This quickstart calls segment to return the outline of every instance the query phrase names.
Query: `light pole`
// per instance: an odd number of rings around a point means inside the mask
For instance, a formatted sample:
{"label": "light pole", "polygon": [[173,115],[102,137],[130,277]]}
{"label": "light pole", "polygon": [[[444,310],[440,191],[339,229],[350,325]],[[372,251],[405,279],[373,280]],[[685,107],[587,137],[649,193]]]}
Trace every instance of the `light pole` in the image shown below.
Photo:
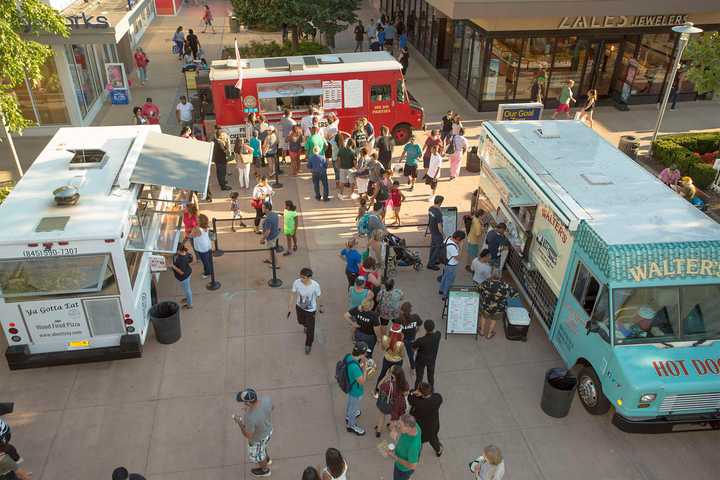
{"label": "light pole", "polygon": [[1,110],[0,113],[0,122],[4,131],[6,139],[8,143],[9,147],[17,168],[19,176],[18,181],[23,175],[23,171],[15,148],[13,140],[9,131],[7,127],[5,117]]}
{"label": "light pole", "polygon": [[678,45],[671,73],[666,84],[662,102],[659,111],[658,116],[651,143],[651,148],[657,137],[661,126],[671,90],[682,58],[683,53],[688,43],[691,34],[698,34],[704,31],[696,26],[691,22],[687,22],[681,26],[676,26],[671,29],[680,35]]}

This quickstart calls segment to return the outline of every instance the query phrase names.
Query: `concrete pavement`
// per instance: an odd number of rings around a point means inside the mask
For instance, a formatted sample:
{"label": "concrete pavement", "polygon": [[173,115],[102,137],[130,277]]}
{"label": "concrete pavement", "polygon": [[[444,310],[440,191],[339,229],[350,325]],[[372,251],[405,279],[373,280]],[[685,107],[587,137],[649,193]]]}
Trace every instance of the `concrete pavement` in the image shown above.
{"label": "concrete pavement", "polygon": [[[361,480],[391,479],[392,463],[378,455],[375,436],[356,437],[344,431],[344,398],[333,378],[335,362],[350,349],[350,330],[342,318],[346,298],[343,265],[337,254],[344,240],[353,234],[356,205],[350,201],[315,202],[307,173],[296,180],[285,177],[274,201],[279,208],[287,198],[295,201],[301,214],[297,255],[280,258],[282,289],[267,288],[270,271],[262,262],[265,253],[227,254],[215,262],[221,289],[207,292],[196,265],[192,282],[196,308],[182,314],[183,338],[174,345],[159,345],[150,333],[141,359],[13,372],[0,360],[0,398],[16,401],[16,413],[7,417],[14,430],[13,439],[37,480],[103,480],[119,464],[151,480],[250,480],[241,434],[229,416],[236,411],[235,392],[251,385],[274,400],[273,479],[297,479],[306,465],[320,465],[326,447],[339,447],[349,464],[348,479]],[[442,341],[437,368],[437,389],[444,397],[440,437],[446,448],[440,460],[426,446],[415,477],[420,480],[453,480],[471,478],[466,466],[489,442],[498,445],[505,454],[508,480],[628,479],[649,480],[683,477],[701,480],[717,478],[716,432],[702,432],[652,436],[627,435],[612,427],[609,416],[591,417],[576,400],[567,419],[553,419],[540,412],[539,401],[545,369],[562,364],[541,327],[533,322],[527,343],[505,341],[501,332],[492,340],[456,335]],[[161,106],[164,130],[174,131],[174,103],[182,82],[174,60],[166,53],[169,34],[179,22],[172,18],[160,18],[151,26],[143,43],[153,60],[149,86],[132,92],[138,98],[150,94]],[[290,284],[301,267],[310,265],[323,289],[324,313],[318,317],[317,339],[311,355],[304,355],[302,327],[286,315]],[[431,68],[414,56],[407,85],[424,105],[431,123],[450,107],[464,112],[472,135],[478,135],[476,121],[490,116],[472,113]],[[442,308],[433,272],[400,268],[396,282],[421,318],[439,321]],[[447,196],[446,204],[467,212],[476,177],[465,172],[454,182],[441,181],[437,193]],[[597,119],[614,128],[643,129],[653,113],[637,108],[627,114],[599,108]],[[424,223],[430,190],[420,183],[403,206],[404,223]],[[233,233],[224,225],[218,233],[221,249],[259,248],[258,237],[249,231]],[[692,127],[706,105],[683,105],[667,119]],[[203,212],[218,218],[230,218],[228,198],[218,195],[212,204],[203,204]],[[179,300],[182,292],[171,274],[162,275],[160,298]],[[125,124],[131,115],[120,107],[107,107],[101,120],[106,124]],[[395,230],[412,245],[428,245],[421,228],[405,227]],[[361,424],[371,430],[376,414],[373,398],[364,398]],[[207,48],[219,48],[223,34],[201,37]],[[194,24],[199,16],[186,6],[179,23]],[[249,197],[243,191],[243,212],[250,217]],[[471,282],[462,270],[457,283]],[[350,44],[339,35],[339,48]],[[214,2],[216,17],[224,10]],[[372,10],[365,8],[361,13],[368,19]],[[235,171],[230,185],[238,185]],[[425,261],[428,249],[419,248]]]}

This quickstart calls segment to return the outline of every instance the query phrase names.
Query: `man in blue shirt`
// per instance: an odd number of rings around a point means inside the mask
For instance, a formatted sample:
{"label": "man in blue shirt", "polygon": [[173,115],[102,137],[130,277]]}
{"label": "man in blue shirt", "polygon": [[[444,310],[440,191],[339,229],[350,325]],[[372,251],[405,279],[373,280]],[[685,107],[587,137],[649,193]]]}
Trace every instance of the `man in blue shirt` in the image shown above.
{"label": "man in blue shirt", "polygon": [[327,173],[328,162],[325,156],[320,154],[321,151],[319,147],[315,146],[308,160],[308,167],[312,173],[312,179],[316,200],[321,200],[320,189],[320,184],[322,181],[323,191],[322,201],[329,201],[329,189]]}
{"label": "man in blue shirt", "polygon": [[[262,244],[268,244],[276,250],[280,232],[279,223],[279,217],[277,213],[272,210],[272,204],[269,202],[265,202],[262,207],[265,215],[262,226],[262,238],[260,242]],[[271,259],[266,259],[262,262],[270,264],[272,263]]]}
{"label": "man in blue shirt", "polygon": [[359,268],[362,261],[362,256],[356,249],[357,240],[353,238],[353,239],[347,241],[346,248],[342,249],[339,256],[346,261],[346,267],[345,271],[348,282],[348,288],[352,287],[359,272]]}
{"label": "man in blue shirt", "polygon": [[499,223],[496,227],[488,232],[486,238],[486,243],[491,257],[490,264],[495,269],[500,268],[501,264],[501,247],[509,247],[510,243],[506,236],[507,227],[505,223]]}

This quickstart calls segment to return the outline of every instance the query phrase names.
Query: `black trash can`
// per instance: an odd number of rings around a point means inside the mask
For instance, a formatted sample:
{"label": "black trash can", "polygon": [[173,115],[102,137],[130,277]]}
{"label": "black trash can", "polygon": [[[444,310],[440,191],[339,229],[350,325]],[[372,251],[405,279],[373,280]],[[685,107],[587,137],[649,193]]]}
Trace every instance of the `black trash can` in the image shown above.
{"label": "black trash can", "polygon": [[542,394],[541,405],[542,410],[548,415],[557,418],[562,418],[568,415],[572,403],[572,399],[577,385],[577,378],[564,368],[554,368],[546,371],[544,386]]}
{"label": "black trash can", "polygon": [[179,315],[180,307],[176,302],[168,301],[164,301],[152,306],[149,312],[150,320],[153,325],[156,337],[159,343],[164,344],[171,344],[177,342],[181,337],[181,327]]}
{"label": "black trash can", "polygon": [[621,136],[618,147],[621,151],[633,159],[637,159],[637,155],[640,143],[635,136],[629,135]]}

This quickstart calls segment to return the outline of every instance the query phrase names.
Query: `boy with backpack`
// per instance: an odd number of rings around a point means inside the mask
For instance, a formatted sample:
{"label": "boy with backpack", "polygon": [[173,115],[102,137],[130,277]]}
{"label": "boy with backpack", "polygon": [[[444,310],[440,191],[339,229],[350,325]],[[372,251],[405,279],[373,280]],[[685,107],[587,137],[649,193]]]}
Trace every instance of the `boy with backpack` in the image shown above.
{"label": "boy with backpack", "polygon": [[355,342],[351,355],[347,354],[343,359],[337,362],[335,377],[342,391],[347,394],[346,411],[346,428],[348,432],[361,436],[365,435],[365,430],[357,424],[357,419],[361,414],[360,409],[361,401],[364,394],[364,385],[367,379],[369,370],[366,356],[368,349],[368,345],[361,341]]}

